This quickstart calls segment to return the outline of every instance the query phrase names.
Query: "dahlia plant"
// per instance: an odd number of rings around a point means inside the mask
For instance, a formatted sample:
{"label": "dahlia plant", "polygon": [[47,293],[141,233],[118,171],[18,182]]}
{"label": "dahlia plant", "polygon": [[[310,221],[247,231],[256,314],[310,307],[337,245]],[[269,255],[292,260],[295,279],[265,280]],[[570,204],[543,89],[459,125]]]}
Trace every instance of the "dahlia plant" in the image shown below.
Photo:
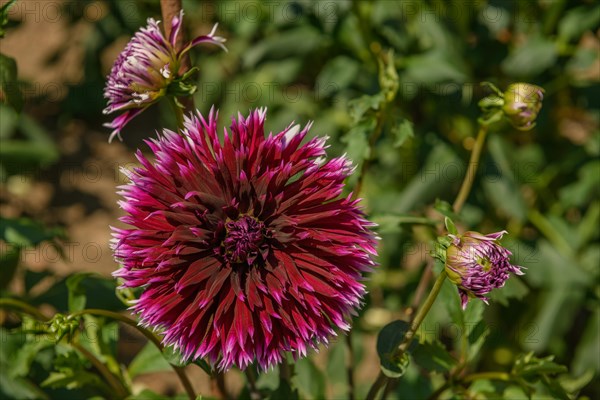
{"label": "dahlia plant", "polygon": [[[66,343],[87,358],[78,371],[107,398],[144,398],[131,383],[131,367],[125,373],[114,357],[94,355],[87,347],[102,347],[79,341],[91,316],[118,320],[140,331],[173,368],[191,400],[198,397],[184,367],[192,362],[202,367],[218,387],[220,397],[229,398],[222,375],[235,367],[246,374],[250,399],[294,397],[299,386],[289,365],[332,343],[338,334],[346,335],[348,398],[356,398],[352,329],[365,304],[387,309],[395,306],[379,299],[383,291],[371,277],[377,274],[379,246],[397,247],[395,242],[380,243],[376,225],[368,219],[369,205],[360,198],[365,175],[374,160],[375,144],[391,124],[398,147],[412,134],[412,122],[390,116],[401,86],[393,51],[376,53],[376,43],[368,47],[378,61],[380,93],[350,103],[353,117],[361,153],[356,164],[348,156],[330,157],[326,151],[327,137],[310,135],[311,122],[302,127],[293,122],[274,133],[265,132],[267,108],[253,108],[247,116],[233,115],[228,129],[221,126],[215,106],[207,114],[187,109],[176,98],[193,94],[196,67],[188,69],[183,59],[192,47],[204,42],[225,48],[216,28],[178,48],[184,11],[177,11],[167,38],[153,18],[133,36],[111,69],[104,92],[107,103],[104,114],[122,113],[109,123],[111,141],[129,121],[163,98],[170,99],[178,116],[178,129],[159,129],[135,154],[139,163],[134,169],[121,169],[128,182],[119,188],[122,225],[112,228],[111,248],[118,266],[112,275],[119,283],[118,296],[133,315],[95,308],[85,309],[81,274],[67,279],[69,311],[48,316],[17,299],[0,299],[0,306],[19,307],[41,321],[36,325],[24,323],[26,335],[35,332],[49,333],[53,344]],[[493,379],[529,387],[534,378],[555,389],[547,374],[561,370],[548,358],[518,357],[511,372],[469,373],[469,346],[480,348],[487,333],[465,332],[469,317],[482,314],[494,291],[503,287],[512,275],[523,275],[523,267],[513,264],[511,251],[499,243],[506,231],[484,234],[474,231],[462,212],[471,191],[488,134],[500,133],[489,129],[500,119],[520,130],[531,130],[541,109],[544,90],[534,85],[517,82],[503,92],[487,83],[495,93],[481,100],[482,115],[476,137],[464,141],[471,153],[467,169],[453,204],[441,202],[434,207],[441,215],[400,217],[428,228],[426,237],[436,239],[413,296],[399,296],[399,304],[412,297],[412,305],[379,313],[386,318],[397,313],[404,319],[380,324],[376,347],[380,360],[379,374],[364,397],[374,399],[389,393],[406,373],[411,362],[425,359],[417,373],[429,380],[428,370],[440,373],[426,382],[433,398],[440,398],[449,388],[472,399],[468,391],[473,380]],[[458,315],[463,336],[450,353],[440,339],[427,340],[419,329],[445,286],[447,309]],[[63,365],[78,365],[73,358],[60,353],[59,372],[43,381],[49,386],[74,386]],[[257,387],[256,370],[264,374],[278,367],[281,379],[277,391]],[[372,285],[377,294],[367,298],[367,285]],[[103,379],[88,376],[90,365]],[[415,393],[402,393],[403,398],[416,398]],[[452,220],[460,222],[461,234]]]}

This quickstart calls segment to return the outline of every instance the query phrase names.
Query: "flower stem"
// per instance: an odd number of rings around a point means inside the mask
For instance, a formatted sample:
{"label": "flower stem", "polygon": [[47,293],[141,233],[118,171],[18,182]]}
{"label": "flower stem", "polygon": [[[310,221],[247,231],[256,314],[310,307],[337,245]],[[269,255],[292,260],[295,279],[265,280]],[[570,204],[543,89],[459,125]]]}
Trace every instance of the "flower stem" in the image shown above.
{"label": "flower stem", "polygon": [[376,380],[371,387],[367,395],[366,399],[369,400],[374,400],[381,389],[385,386],[388,381],[388,377],[382,372],[380,372]]}
{"label": "flower stem", "polygon": [[82,354],[86,358],[90,361],[92,365],[96,368],[112,389],[116,398],[122,399],[129,396],[129,391],[120,380],[111,373],[108,369],[95,355],[85,348],[77,343],[71,341],[70,345]]}
{"label": "flower stem", "polygon": [[214,383],[216,387],[218,398],[228,400],[232,398],[229,394],[226,387],[225,380],[225,376],[223,372],[217,372],[214,377]]}
{"label": "flower stem", "polygon": [[19,309],[23,312],[32,316],[40,320],[46,321],[50,318],[47,317],[36,308],[22,301],[16,299],[8,298],[0,299],[0,308],[6,307],[7,308],[15,308]]}
{"label": "flower stem", "polygon": [[352,344],[352,331],[350,330],[346,336],[346,341],[348,354],[347,367],[348,392],[348,400],[355,400],[355,389],[354,372],[353,368],[355,361],[354,350]]}
{"label": "flower stem", "polygon": [[395,352],[398,355],[402,355],[407,350],[413,339],[417,331],[436,299],[446,278],[446,272],[442,271],[437,278],[431,291],[423,304],[415,316],[408,331],[406,333],[403,341]]}
{"label": "flower stem", "polygon": [[262,395],[256,384],[257,377],[254,368],[250,365],[244,372],[247,378],[248,385],[249,389],[249,392],[251,400],[258,400],[262,399]]}
{"label": "flower stem", "polygon": [[[131,326],[140,332],[162,352],[164,347],[158,337],[152,332],[140,326],[136,320],[121,314],[107,310],[97,309],[84,309],[71,314],[70,315],[71,317],[88,314],[89,315],[95,315],[102,316],[116,320]],[[178,376],[190,400],[195,400],[196,394],[191,383],[188,378],[184,368],[170,364],[174,371]]]}
{"label": "flower stem", "polygon": [[[163,24],[165,32],[165,37],[169,38],[172,28],[172,24],[171,22],[175,16],[178,16],[182,8],[182,0],[160,0],[162,19],[163,17]],[[178,73],[182,75],[191,68],[191,64],[189,54],[184,54],[181,61]],[[184,46],[185,41],[184,30],[180,28],[180,32],[176,39],[175,47],[176,51],[180,51]],[[194,108],[193,97],[189,96],[179,98],[180,103],[184,105],[186,110],[190,110]]]}
{"label": "flower stem", "polygon": [[184,129],[184,111],[182,107],[178,104],[178,100],[171,96],[167,96],[169,102],[176,118],[177,128],[181,130]]}
{"label": "flower stem", "polygon": [[372,162],[375,145],[382,133],[384,124],[385,116],[386,111],[387,113],[387,103],[384,102],[380,107],[380,110],[377,114],[376,125],[374,129],[369,138],[368,147],[370,152],[369,157],[362,162],[357,182],[354,188],[352,198],[356,200],[359,196],[362,189],[366,173],[370,167]]}
{"label": "flower stem", "polygon": [[476,373],[470,374],[460,380],[465,383],[469,383],[478,380],[486,379],[491,380],[508,381],[512,380],[510,374],[505,372],[484,372],[480,373]]}
{"label": "flower stem", "polygon": [[460,212],[470,192],[475,178],[481,154],[487,133],[488,129],[488,125],[481,124],[479,130],[475,144],[473,148],[467,168],[467,171],[459,192],[453,204],[453,209],[456,213]]}
{"label": "flower stem", "polygon": [[[402,342],[392,354],[391,358],[395,359],[405,353],[409,347],[417,331],[436,299],[441,289],[446,278],[446,274],[443,270],[436,280],[432,289],[425,301],[415,316],[408,331],[406,333]],[[378,393],[387,383],[389,378],[381,372],[380,373],[376,381],[372,386],[367,396],[367,400],[374,400]]]}

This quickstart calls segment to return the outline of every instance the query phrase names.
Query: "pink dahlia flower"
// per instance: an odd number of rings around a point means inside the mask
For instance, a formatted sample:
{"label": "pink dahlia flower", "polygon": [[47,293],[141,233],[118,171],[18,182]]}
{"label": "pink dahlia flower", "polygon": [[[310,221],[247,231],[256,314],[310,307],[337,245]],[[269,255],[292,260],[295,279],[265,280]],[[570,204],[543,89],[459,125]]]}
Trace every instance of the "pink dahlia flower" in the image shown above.
{"label": "pink dahlia flower", "polygon": [[104,96],[108,101],[108,106],[103,110],[104,114],[125,111],[105,126],[113,129],[109,141],[116,136],[120,136],[120,131],[128,122],[166,94],[168,86],[177,79],[183,56],[193,47],[201,43],[211,43],[219,46],[226,50],[223,44],[225,39],[215,35],[217,23],[209,34],[198,37],[186,45],[181,50],[176,49],[176,42],[181,26],[183,15],[183,9],[179,15],[174,17],[172,21],[172,29],[168,39],[163,35],[158,22],[151,18],[148,19],[148,26],[137,32],[116,60],[107,79],[107,84],[104,91]]}
{"label": "pink dahlia flower", "polygon": [[284,351],[290,351],[296,357],[305,356],[308,349],[336,334],[334,329],[349,330],[348,318],[360,305],[365,288],[361,281],[374,264],[376,237],[369,229],[372,225],[358,207],[359,200],[341,196],[345,178],[352,172],[350,162],[342,156],[325,162],[325,139],[314,138],[302,144],[310,127],[290,126],[278,134],[264,135],[265,109],[253,111],[246,119],[239,115],[221,142],[217,132],[216,114],[211,110],[207,120],[200,113],[185,119],[185,129],[179,134],[166,130],[159,138],[147,142],[156,157],[152,163],[138,151],[137,156],[142,165],[129,174],[130,183],[122,187],[121,206],[127,214],[120,220],[133,227],[114,230],[113,248],[122,268],[114,273],[127,288],[143,287],[144,291],[132,309],[139,314],[143,324],[162,330],[164,343],[178,349],[187,361],[205,357],[222,371],[236,365],[242,370],[255,361],[263,370],[282,361]]}
{"label": "pink dahlia flower", "polygon": [[465,309],[470,298],[479,298],[487,304],[488,300],[483,295],[496,288],[503,287],[509,276],[509,272],[519,275],[523,274],[519,266],[512,265],[509,259],[512,253],[497,242],[507,231],[503,231],[486,235],[475,232],[467,232],[462,235],[450,235],[452,243],[447,250],[445,269],[451,281],[457,285],[463,309]]}

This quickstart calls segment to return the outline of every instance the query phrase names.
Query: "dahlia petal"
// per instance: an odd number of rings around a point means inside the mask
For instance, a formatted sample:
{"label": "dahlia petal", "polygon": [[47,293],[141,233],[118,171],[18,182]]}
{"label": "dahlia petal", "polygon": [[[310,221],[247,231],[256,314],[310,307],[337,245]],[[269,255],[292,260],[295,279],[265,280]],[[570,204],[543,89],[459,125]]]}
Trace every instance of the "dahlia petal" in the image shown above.
{"label": "dahlia petal", "polygon": [[169,37],[169,42],[173,48],[175,48],[177,44],[177,37],[179,33],[182,23],[184,14],[183,9],[181,9],[179,15],[175,15],[172,20],[171,23],[171,31]]}
{"label": "dahlia petal", "polygon": [[115,118],[112,122],[103,124],[103,126],[113,129],[109,137],[109,144],[113,140],[115,136],[118,136],[119,140],[123,141],[120,133],[124,126],[128,123],[135,117],[145,110],[143,108],[141,109],[129,110]]}

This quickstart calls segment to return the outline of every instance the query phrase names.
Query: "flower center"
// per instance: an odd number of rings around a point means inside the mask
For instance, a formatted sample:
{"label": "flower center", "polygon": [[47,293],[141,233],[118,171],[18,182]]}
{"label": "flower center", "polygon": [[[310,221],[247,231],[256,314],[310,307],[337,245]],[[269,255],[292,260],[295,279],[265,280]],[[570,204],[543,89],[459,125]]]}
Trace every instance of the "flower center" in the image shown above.
{"label": "flower center", "polygon": [[264,242],[266,230],[265,225],[254,218],[249,216],[243,216],[235,221],[228,221],[225,226],[227,232],[223,243],[226,258],[232,263],[246,263],[251,266],[261,253],[261,246]]}
{"label": "flower center", "polygon": [[477,262],[482,268],[484,272],[489,272],[490,268],[491,270],[492,265],[491,261],[486,257],[482,257],[478,259]]}

